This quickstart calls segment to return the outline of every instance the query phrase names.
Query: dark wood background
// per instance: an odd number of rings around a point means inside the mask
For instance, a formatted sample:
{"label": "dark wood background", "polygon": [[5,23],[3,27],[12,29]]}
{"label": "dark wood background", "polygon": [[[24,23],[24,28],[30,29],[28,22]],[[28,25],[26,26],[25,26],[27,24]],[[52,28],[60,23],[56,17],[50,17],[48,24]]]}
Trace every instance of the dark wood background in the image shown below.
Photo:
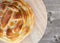
{"label": "dark wood background", "polygon": [[46,7],[48,14],[48,19],[49,17],[48,22],[48,23],[46,31],[43,37],[39,42],[40,43],[60,43],[60,0],[43,0],[45,5],[46,5]]}

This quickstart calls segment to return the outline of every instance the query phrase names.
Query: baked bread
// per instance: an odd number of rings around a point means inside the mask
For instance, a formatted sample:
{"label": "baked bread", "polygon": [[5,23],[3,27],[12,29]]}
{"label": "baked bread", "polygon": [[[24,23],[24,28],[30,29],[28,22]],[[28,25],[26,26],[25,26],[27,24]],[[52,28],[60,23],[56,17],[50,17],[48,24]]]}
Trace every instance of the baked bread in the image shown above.
{"label": "baked bread", "polygon": [[0,40],[11,43],[16,43],[21,41],[31,33],[34,22],[34,14],[32,8],[23,0],[3,0],[0,4]]}

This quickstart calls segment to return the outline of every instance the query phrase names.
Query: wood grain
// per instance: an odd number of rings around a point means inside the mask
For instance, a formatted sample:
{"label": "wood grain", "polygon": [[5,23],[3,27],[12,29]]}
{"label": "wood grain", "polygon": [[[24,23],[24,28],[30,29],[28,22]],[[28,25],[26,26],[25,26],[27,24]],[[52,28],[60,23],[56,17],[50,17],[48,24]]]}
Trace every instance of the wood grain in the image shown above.
{"label": "wood grain", "polygon": [[[55,41],[56,38],[53,37],[55,36],[59,37],[58,36],[60,37],[60,0],[43,0],[46,6],[48,12],[52,12],[51,13],[52,16],[50,16],[54,18],[54,19],[51,24],[48,20],[48,23],[46,31],[43,37],[39,43],[60,43],[60,40],[57,38],[59,40]],[[49,13],[48,14],[49,16]]]}

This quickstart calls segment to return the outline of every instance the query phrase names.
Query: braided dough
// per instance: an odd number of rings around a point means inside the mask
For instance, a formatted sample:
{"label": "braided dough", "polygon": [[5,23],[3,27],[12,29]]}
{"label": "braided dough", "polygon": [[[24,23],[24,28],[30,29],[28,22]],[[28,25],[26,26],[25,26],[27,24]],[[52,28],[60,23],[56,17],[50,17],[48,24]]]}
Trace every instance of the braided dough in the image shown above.
{"label": "braided dough", "polygon": [[21,41],[31,33],[34,22],[34,14],[31,8],[27,3],[22,0],[3,0],[1,4],[0,2],[0,39],[6,42],[10,42],[8,43],[12,42],[10,43],[16,43]]}

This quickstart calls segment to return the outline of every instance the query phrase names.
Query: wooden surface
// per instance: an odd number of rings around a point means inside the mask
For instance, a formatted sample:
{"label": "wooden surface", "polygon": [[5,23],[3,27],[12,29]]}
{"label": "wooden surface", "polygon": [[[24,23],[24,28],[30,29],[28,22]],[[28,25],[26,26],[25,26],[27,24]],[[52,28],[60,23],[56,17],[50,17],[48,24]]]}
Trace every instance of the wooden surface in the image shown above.
{"label": "wooden surface", "polygon": [[[24,0],[30,4],[34,12],[35,18],[35,23],[32,33],[21,42],[19,43],[38,43],[38,42],[42,37],[46,29],[47,21],[47,14],[45,6],[42,0]],[[0,43],[3,43],[1,40]]]}
{"label": "wooden surface", "polygon": [[[40,43],[60,43],[60,39],[57,37],[60,37],[60,0],[43,0],[46,6],[48,12],[48,16],[50,11],[52,16],[51,17],[55,19],[51,22],[53,23],[50,23],[48,20],[48,24],[47,29],[43,37],[39,42]],[[57,36],[55,39],[54,36]],[[56,40],[57,38],[57,42]]]}

